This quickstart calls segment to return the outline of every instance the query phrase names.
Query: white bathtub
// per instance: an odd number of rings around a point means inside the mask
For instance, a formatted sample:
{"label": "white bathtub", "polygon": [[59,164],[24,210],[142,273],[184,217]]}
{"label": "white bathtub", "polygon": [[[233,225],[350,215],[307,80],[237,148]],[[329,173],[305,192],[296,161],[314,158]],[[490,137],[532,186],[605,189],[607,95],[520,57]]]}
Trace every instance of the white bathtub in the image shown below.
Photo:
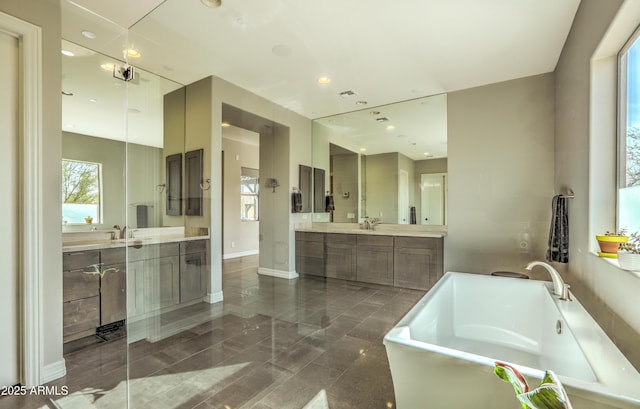
{"label": "white bathtub", "polygon": [[590,408],[640,408],[640,375],[615,346],[571,293],[573,301],[561,301],[551,294],[552,286],[550,282],[448,272],[384,338],[394,386],[397,409],[431,409],[468,408],[515,409],[519,407],[512,387],[493,374],[495,360],[511,363],[530,379],[530,386],[537,386],[545,369],[553,370],[563,383],[575,409]]}

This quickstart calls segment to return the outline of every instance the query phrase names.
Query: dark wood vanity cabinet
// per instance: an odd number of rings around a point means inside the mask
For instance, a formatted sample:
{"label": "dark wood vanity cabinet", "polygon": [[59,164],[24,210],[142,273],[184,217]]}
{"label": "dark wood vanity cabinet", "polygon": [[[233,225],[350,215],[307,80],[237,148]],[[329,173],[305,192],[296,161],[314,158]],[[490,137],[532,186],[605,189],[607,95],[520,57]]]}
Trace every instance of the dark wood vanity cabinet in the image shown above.
{"label": "dark wood vanity cabinet", "polygon": [[[63,335],[66,342],[95,333],[95,328],[126,319],[126,273],[125,252],[124,248],[108,249],[72,252],[63,253]],[[104,272],[101,278],[100,272]]]}
{"label": "dark wood vanity cabinet", "polygon": [[319,276],[400,287],[425,290],[431,288],[443,275],[443,238],[437,237],[396,236],[380,234],[351,234],[296,231],[296,271],[301,274]]}
{"label": "dark wood vanity cabinet", "polygon": [[394,285],[394,264],[393,260],[394,256],[394,238],[390,236],[357,235],[357,270],[356,277],[357,281],[387,285]]}
{"label": "dark wood vanity cabinet", "polygon": [[443,240],[438,238],[404,237],[394,237],[394,286],[424,290],[431,288],[443,275]]}

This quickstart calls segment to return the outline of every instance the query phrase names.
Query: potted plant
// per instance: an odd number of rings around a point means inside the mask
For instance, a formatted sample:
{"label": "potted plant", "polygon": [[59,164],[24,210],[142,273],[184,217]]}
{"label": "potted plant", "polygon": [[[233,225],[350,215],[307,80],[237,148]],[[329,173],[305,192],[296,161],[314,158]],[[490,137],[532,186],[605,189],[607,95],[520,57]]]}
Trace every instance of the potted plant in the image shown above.
{"label": "potted plant", "polygon": [[521,405],[522,409],[573,409],[569,398],[562,384],[553,371],[547,370],[539,386],[535,389],[531,389],[523,375],[517,369],[512,366],[502,362],[495,362],[494,372],[499,378],[513,386],[517,398]]}
{"label": "potted plant", "polygon": [[628,237],[628,241],[620,244],[618,255],[618,261],[621,268],[627,270],[636,271],[640,271],[640,232],[634,232]]}
{"label": "potted plant", "polygon": [[600,257],[616,258],[621,243],[626,243],[629,239],[626,234],[626,232],[623,228],[618,234],[607,231],[604,235],[596,235],[597,240],[601,251],[598,253]]}

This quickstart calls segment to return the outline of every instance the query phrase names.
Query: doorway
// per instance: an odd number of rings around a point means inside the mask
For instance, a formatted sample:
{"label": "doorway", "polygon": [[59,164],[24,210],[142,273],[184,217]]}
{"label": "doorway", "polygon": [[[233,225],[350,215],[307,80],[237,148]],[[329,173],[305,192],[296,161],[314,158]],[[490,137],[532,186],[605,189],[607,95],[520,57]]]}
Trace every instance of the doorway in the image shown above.
{"label": "doorway", "polygon": [[421,174],[421,179],[420,183],[421,191],[421,220],[420,224],[427,225],[446,225],[446,202],[447,180],[446,173],[437,173],[435,174]]}

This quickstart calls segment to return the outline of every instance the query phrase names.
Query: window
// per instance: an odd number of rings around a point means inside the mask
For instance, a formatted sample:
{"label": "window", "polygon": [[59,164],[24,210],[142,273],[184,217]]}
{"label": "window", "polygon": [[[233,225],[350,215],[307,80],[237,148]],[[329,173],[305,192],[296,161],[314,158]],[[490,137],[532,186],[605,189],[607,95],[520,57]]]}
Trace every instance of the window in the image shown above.
{"label": "window", "polygon": [[631,232],[640,231],[640,182],[640,30],[637,30],[620,54],[620,88],[619,128],[618,145],[618,229],[626,228]]}
{"label": "window", "polygon": [[246,221],[258,221],[258,211],[259,209],[258,204],[259,182],[259,171],[256,169],[241,167],[241,184],[240,188],[241,198],[240,202],[241,204],[241,220]]}
{"label": "window", "polygon": [[62,164],[62,210],[63,224],[97,224],[101,222],[101,164],[88,162],[68,160],[63,159]]}

